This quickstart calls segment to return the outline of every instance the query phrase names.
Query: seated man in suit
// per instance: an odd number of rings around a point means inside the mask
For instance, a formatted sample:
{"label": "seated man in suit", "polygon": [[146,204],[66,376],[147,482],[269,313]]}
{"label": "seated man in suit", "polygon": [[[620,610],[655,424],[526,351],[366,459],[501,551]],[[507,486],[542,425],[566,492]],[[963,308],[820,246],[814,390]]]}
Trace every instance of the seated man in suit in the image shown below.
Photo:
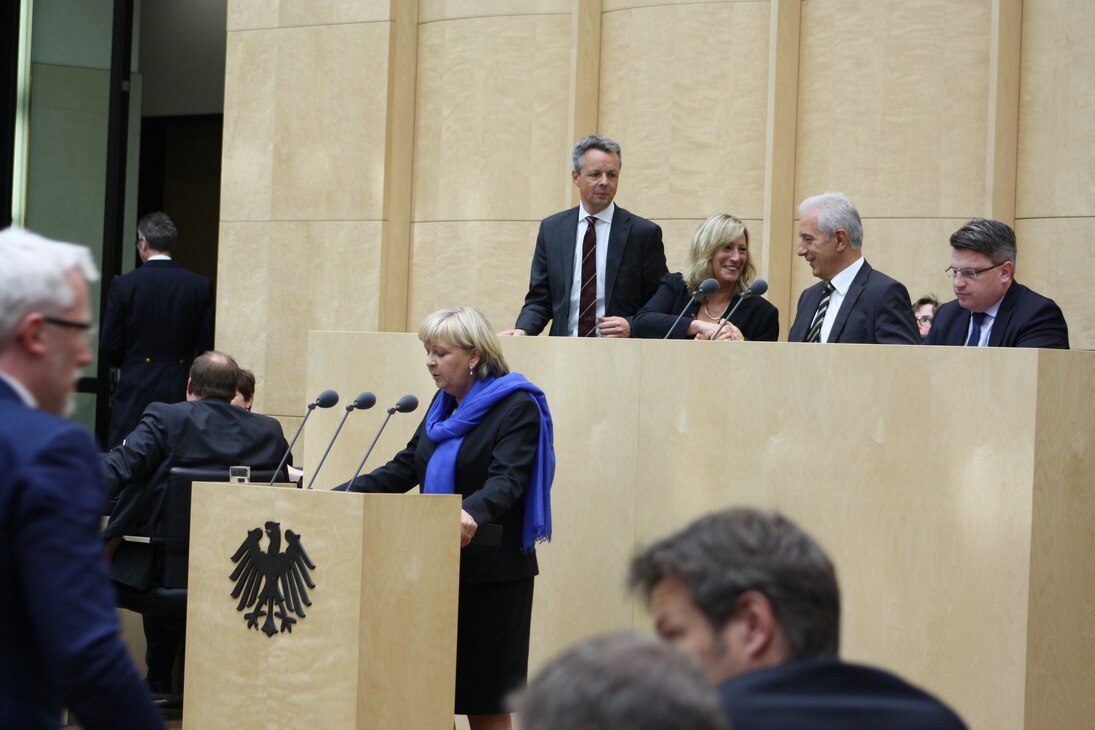
{"label": "seated man in suit", "polygon": [[640,589],[652,607],[656,631],[666,640],[698,657],[718,690],[734,730],[774,729],[799,730],[955,730],[966,727],[956,714],[932,696],[886,671],[839,661],[840,594],[833,565],[818,544],[794,524],[776,513],[740,508],[707,515],[677,533],[655,543],[632,560],[629,584]]}
{"label": "seated man in suit", "polygon": [[503,331],[502,335],[538,335],[551,320],[551,336],[608,337],[631,337],[631,318],[658,290],[661,277],[667,273],[661,230],[658,226],[613,204],[621,167],[621,151],[618,142],[602,136],[586,136],[572,150],[572,180],[580,193],[580,205],[542,220],[532,261],[529,290],[514,329]]}
{"label": "seated man in suit", "polygon": [[1011,227],[999,221],[988,219],[973,219],[950,236],[951,264],[946,271],[953,279],[953,288],[957,298],[943,305],[936,313],[932,328],[925,340],[925,344],[991,347],[1032,347],[1069,349],[1067,325],[1061,309],[1054,301],[1038,294],[1014,280],[1016,260],[1016,237]]}
{"label": "seated man in suit", "polygon": [[[109,540],[127,535],[158,536],[169,472],[173,466],[214,466],[247,465],[255,469],[275,469],[289,446],[277,420],[231,405],[240,379],[240,368],[230,356],[211,350],[194,359],[186,386],[186,402],[172,404],[154,403],[148,406],[137,426],[121,444],[103,457],[109,484],[119,499],[102,534]],[[184,626],[146,615],[144,621],[147,644],[148,683],[155,693],[172,692],[172,669]],[[144,590],[156,586],[157,568],[145,555],[119,551],[110,565],[110,579],[130,588]]]}
{"label": "seated man in suit", "polygon": [[814,276],[822,280],[805,290],[799,298],[797,313],[789,333],[789,342],[916,344],[921,342],[905,286],[871,267],[862,256],[863,231],[860,216],[854,204],[842,193],[825,193],[806,199],[800,206],[799,240],[796,252],[808,262]]}
{"label": "seated man in suit", "polygon": [[96,448],[88,431],[62,417],[71,412],[73,387],[82,370],[93,361],[88,341],[91,319],[87,282],[99,275],[87,248],[48,240],[24,230],[10,228],[0,232],[0,585],[3,589],[3,616],[0,632],[0,728],[58,728],[66,705],[84,728],[159,728],[163,724],[121,639],[113,592],[107,577],[98,530],[107,498]]}

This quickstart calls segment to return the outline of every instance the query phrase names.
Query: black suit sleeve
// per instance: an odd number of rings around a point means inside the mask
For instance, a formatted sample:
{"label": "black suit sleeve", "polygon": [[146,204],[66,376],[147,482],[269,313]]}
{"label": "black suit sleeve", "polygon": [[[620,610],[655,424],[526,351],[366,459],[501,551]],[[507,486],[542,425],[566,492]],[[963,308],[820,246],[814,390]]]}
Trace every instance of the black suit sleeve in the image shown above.
{"label": "black suit sleeve", "polygon": [[[644,304],[654,297],[659,290],[662,278],[668,274],[661,228],[656,224],[652,224],[642,247],[643,253],[642,300]],[[629,321],[634,319],[630,316]]]}
{"label": "black suit sleeve", "polygon": [[201,327],[199,331],[197,346],[195,354],[199,355],[214,348],[214,305],[215,299],[211,282],[206,281],[206,288],[201,313]]}
{"label": "black suit sleeve", "polygon": [[163,404],[153,403],[146,409],[137,426],[125,439],[124,443],[105,455],[103,460],[106,471],[109,496],[114,497],[123,489],[132,485],[142,485],[152,476],[162,463],[168,450],[167,435],[169,431],[163,409]]}
{"label": "black suit sleeve", "polygon": [[[732,321],[742,332],[743,337],[750,341],[765,341],[774,342],[778,340],[779,332],[779,313],[776,307],[763,299],[757,298],[750,298],[743,305]],[[741,321],[740,325],[735,321],[740,315]]]}
{"label": "black suit sleeve", "polygon": [[922,344],[906,287],[899,282],[891,280],[884,291],[880,292],[875,324],[875,342],[879,344]]}
{"label": "black suit sleeve", "polygon": [[1048,348],[1069,349],[1067,326],[1063,313],[1059,306],[1051,300],[1046,300],[1037,307],[1023,323],[1015,337],[1014,347]]}
{"label": "black suit sleeve", "polygon": [[124,297],[120,290],[118,278],[111,280],[108,296],[108,304],[105,316],[103,320],[100,338],[100,350],[112,366],[119,367],[124,351],[124,330],[126,317]]}
{"label": "black suit sleeve", "polygon": [[[510,400],[504,405],[507,409],[499,428],[498,437],[493,446],[486,478],[480,487],[466,496],[463,501],[463,507],[480,525],[495,521],[515,504],[524,494],[529,482],[537,451],[540,424],[538,408],[530,396]],[[470,486],[457,484],[457,491],[463,491]]]}
{"label": "black suit sleeve", "polygon": [[687,331],[692,318],[686,315],[674,326],[673,323],[689,299],[681,273],[664,274],[656,292],[636,314],[632,321],[632,336],[637,338],[662,339],[672,326],[671,339],[688,339]]}
{"label": "black suit sleeve", "polygon": [[524,330],[528,335],[539,335],[553,316],[552,298],[548,271],[548,265],[544,226],[542,221],[538,233],[531,267],[529,288],[521,311],[514,327]]}

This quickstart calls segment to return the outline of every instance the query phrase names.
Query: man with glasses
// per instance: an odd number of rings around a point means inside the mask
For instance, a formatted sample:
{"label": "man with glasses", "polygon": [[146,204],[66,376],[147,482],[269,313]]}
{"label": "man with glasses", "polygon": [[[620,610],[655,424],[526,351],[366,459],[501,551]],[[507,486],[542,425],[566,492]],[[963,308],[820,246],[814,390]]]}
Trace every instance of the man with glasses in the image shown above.
{"label": "man with glasses", "polygon": [[213,348],[213,288],[209,279],[188,271],[172,259],[176,247],[177,229],[166,213],[156,212],[145,216],[138,223],[138,253],[143,263],[137,270],[111,280],[100,345],[102,352],[113,367],[120,367],[121,373],[114,394],[107,449],[115,447],[135,428],[145,408],[152,402],[178,403],[184,400],[189,368],[195,356]]}
{"label": "man with glasses", "polygon": [[99,528],[107,497],[100,459],[90,433],[62,417],[71,411],[74,385],[82,369],[93,362],[88,340],[91,327],[88,282],[98,275],[87,248],[48,240],[22,229],[0,230],[0,584],[3,588],[4,617],[0,624],[0,720],[4,728],[60,727],[62,705],[69,708],[84,728],[159,728],[163,725],[121,639],[114,594],[108,582]]}
{"label": "man with glasses", "polygon": [[988,219],[973,219],[950,236],[951,264],[945,271],[953,280],[953,289],[957,298],[939,308],[924,344],[982,347],[1032,347],[1069,349],[1067,325],[1061,309],[1054,301],[1038,294],[1015,281],[1016,239],[1011,227],[999,221]]}

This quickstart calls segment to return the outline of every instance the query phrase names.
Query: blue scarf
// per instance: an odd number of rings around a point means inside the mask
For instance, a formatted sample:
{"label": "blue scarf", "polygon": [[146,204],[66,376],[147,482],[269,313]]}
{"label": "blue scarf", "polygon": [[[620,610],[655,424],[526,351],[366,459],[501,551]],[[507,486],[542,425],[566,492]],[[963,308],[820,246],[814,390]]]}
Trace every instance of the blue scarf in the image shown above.
{"label": "blue scarf", "polygon": [[512,373],[499,377],[490,376],[475,382],[463,399],[457,412],[446,418],[453,405],[454,397],[442,391],[431,405],[426,417],[426,434],[437,446],[428,463],[422,489],[423,493],[451,494],[455,492],[455,473],[457,456],[467,433],[478,425],[489,411],[501,400],[516,391],[527,391],[533,398],[540,412],[540,427],[538,447],[525,497],[525,509],[523,533],[523,550],[527,552],[533,549],[536,542],[551,540],[550,488],[554,478],[555,466],[552,420],[543,391],[519,373]]}

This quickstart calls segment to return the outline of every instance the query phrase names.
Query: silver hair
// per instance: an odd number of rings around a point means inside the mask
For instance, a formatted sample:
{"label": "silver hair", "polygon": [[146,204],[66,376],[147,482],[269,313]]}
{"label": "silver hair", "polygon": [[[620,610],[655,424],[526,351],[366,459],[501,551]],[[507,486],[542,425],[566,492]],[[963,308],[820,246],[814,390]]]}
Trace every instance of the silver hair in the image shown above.
{"label": "silver hair", "polygon": [[76,293],[66,278],[73,270],[89,282],[97,280],[99,275],[89,249],[79,245],[51,240],[22,228],[11,227],[0,232],[0,347],[4,346],[21,321],[29,314],[36,312],[55,316],[74,303]]}
{"label": "silver hair", "polygon": [[598,135],[591,135],[583,138],[577,142],[572,151],[572,165],[575,173],[580,173],[584,164],[585,153],[590,149],[596,149],[608,153],[613,153],[617,155],[622,163],[622,156],[620,144],[610,138]]}
{"label": "silver hair", "polygon": [[818,229],[826,237],[830,237],[838,228],[847,231],[850,247],[854,250],[861,250],[863,239],[862,223],[857,208],[847,196],[838,192],[826,192],[806,199],[799,206],[800,216],[814,209],[818,209]]}

